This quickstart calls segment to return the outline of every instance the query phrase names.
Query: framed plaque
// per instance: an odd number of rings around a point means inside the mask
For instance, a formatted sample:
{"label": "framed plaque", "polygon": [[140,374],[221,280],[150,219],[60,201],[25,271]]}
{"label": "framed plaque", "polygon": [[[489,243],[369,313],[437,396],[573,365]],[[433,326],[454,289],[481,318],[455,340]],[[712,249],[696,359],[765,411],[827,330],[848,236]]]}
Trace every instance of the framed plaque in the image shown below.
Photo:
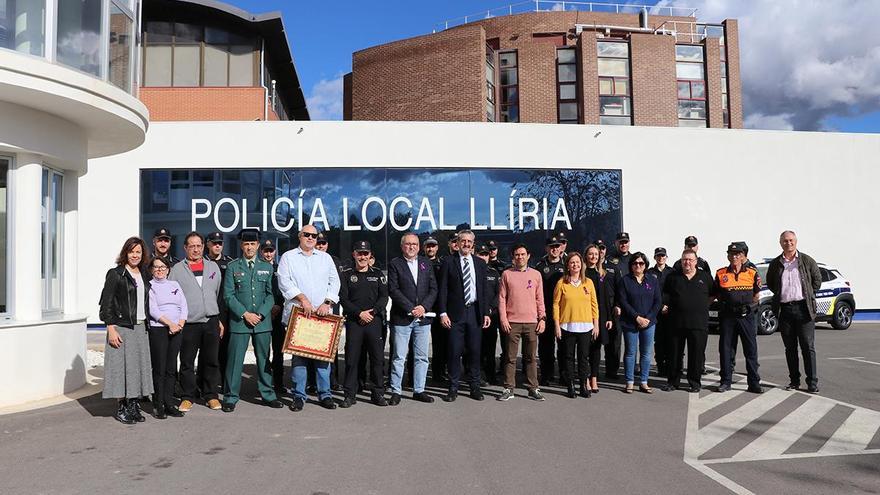
{"label": "framed plaque", "polygon": [[314,313],[307,317],[300,307],[294,305],[288,324],[282,352],[293,355],[328,362],[334,362],[343,326],[343,317],[336,315],[319,316]]}

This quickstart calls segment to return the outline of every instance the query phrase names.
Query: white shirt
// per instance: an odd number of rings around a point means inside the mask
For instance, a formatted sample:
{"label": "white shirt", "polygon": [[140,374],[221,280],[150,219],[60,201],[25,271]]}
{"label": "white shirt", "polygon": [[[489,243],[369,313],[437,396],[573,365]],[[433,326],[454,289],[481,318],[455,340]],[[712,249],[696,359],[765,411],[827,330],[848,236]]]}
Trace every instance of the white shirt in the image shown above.
{"label": "white shirt", "polygon": [[[464,274],[465,261],[467,261],[470,273],[470,286],[469,290],[471,297],[470,301],[465,300],[465,304],[471,303],[475,302],[477,298],[476,279],[473,257],[469,255],[467,256],[461,255],[460,260],[462,272],[463,276]],[[464,281],[464,276],[462,278]]]}
{"label": "white shirt", "polygon": [[282,316],[282,322],[288,322],[294,305],[300,306],[298,302],[293,299],[300,294],[304,294],[311,304],[316,308],[327,299],[335,303],[339,301],[340,282],[337,270],[332,258],[328,253],[314,249],[309,256],[298,247],[284,253],[279,262],[277,275],[279,288],[285,300]]}
{"label": "white shirt", "polygon": [[405,259],[408,266],[416,286],[417,288],[418,276],[418,257],[416,257],[411,260]]}
{"label": "white shirt", "polygon": [[783,270],[781,278],[781,285],[780,302],[785,303],[799,301],[804,299],[803,289],[800,277],[798,264],[799,258],[797,251],[794,257],[790,262],[783,255],[781,260],[783,266]]}

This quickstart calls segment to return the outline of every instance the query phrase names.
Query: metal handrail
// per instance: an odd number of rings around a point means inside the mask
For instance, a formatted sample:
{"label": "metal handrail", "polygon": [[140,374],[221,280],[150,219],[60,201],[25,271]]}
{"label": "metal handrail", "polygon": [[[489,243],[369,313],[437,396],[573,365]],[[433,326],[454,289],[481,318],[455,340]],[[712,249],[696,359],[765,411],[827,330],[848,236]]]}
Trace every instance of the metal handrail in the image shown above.
{"label": "metal handrail", "polygon": [[575,11],[586,12],[627,13],[637,13],[646,8],[651,15],[660,15],[696,18],[697,9],[693,8],[652,5],[638,1],[623,3],[615,3],[603,1],[592,1],[586,2],[578,1],[532,0],[512,4],[460,17],[444,20],[434,25],[434,32],[480,20],[503,16],[533,12]]}
{"label": "metal handrail", "polygon": [[676,37],[676,42],[693,43],[698,43],[706,39],[711,37],[720,39],[723,46],[724,42],[724,28],[722,24],[702,23],[683,21],[666,21],[654,29],[654,33],[670,33]]}

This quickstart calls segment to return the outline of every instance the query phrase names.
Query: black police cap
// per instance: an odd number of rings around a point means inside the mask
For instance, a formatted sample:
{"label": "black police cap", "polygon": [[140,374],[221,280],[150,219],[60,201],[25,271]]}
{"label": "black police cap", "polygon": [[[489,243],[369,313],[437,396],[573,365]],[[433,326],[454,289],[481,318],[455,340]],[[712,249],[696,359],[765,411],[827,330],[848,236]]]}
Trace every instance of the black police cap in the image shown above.
{"label": "black police cap", "polygon": [[372,252],[370,242],[363,240],[357,241],[353,244],[353,251],[358,252]]}
{"label": "black police cap", "polygon": [[666,256],[667,256],[667,252],[665,248],[663,247],[656,247],[654,251],[654,255],[655,257],[659,255]]}
{"label": "black police cap", "polygon": [[274,244],[270,239],[267,239],[262,242],[261,247],[261,251],[274,251],[277,249],[276,248]]}
{"label": "black police cap", "polygon": [[558,246],[562,244],[562,242],[556,235],[553,236],[546,239],[546,245],[549,246]]}
{"label": "black police cap", "polygon": [[695,246],[699,244],[697,239],[695,236],[691,235],[687,236],[684,240],[684,245],[688,247],[690,247]]}
{"label": "black police cap", "polygon": [[208,242],[216,243],[220,243],[224,242],[224,237],[222,233],[217,231],[213,232],[212,232],[207,235],[206,240]]}
{"label": "black police cap", "polygon": [[240,230],[237,237],[240,241],[244,242],[259,241],[260,237],[260,231],[255,228],[246,228]]}
{"label": "black police cap", "polygon": [[600,248],[605,248],[606,246],[603,240],[601,239],[597,239],[592,243],[596,246]]}
{"label": "black police cap", "polygon": [[426,238],[424,242],[424,245],[437,245],[440,243],[433,237],[430,236]]}
{"label": "black police cap", "polygon": [[559,232],[556,236],[560,243],[567,243],[568,241],[566,237],[564,232]]}
{"label": "black police cap", "polygon": [[326,236],[325,233],[321,232],[319,232],[316,239],[318,243],[327,243],[328,241]]}
{"label": "black police cap", "polygon": [[740,252],[744,252],[746,251],[746,247],[744,242],[735,241],[730,243],[727,249],[728,254],[729,253]]}
{"label": "black police cap", "polygon": [[629,241],[630,237],[628,233],[626,232],[619,232],[616,237],[616,241]]}
{"label": "black police cap", "polygon": [[492,240],[489,240],[487,244],[491,251],[493,249],[498,249],[498,247],[496,241]]}
{"label": "black police cap", "polygon": [[486,244],[481,244],[476,251],[478,255],[479,254],[489,254],[490,250],[491,250],[489,246]]}
{"label": "black police cap", "polygon": [[167,228],[163,227],[156,230],[153,235],[153,238],[156,239],[166,238],[170,240],[172,236],[170,232]]}

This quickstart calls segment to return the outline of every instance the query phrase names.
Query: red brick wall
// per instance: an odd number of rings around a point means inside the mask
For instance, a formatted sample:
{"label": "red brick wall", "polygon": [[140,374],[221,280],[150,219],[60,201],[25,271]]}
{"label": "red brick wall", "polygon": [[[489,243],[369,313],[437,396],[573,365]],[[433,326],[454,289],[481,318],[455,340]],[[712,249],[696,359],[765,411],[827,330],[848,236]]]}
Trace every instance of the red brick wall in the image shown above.
{"label": "red brick wall", "polygon": [[743,128],[742,91],[740,72],[740,62],[738,36],[738,24],[736,20],[729,19],[722,22],[725,26],[725,49],[727,50],[729,107],[731,128]]}
{"label": "red brick wall", "polygon": [[532,123],[558,123],[557,109],[556,68],[556,44],[549,43],[530,43],[521,45],[518,49],[520,105],[520,121]]}
{"label": "red brick wall", "polygon": [[[264,120],[265,89],[261,87],[219,87],[215,88],[203,87],[140,87],[139,97],[149,109],[151,121],[245,121]],[[270,120],[278,120],[271,108],[269,109]]]}
{"label": "red brick wall", "polygon": [[705,44],[706,91],[708,116],[708,127],[715,128],[721,128],[725,127],[723,120],[722,96],[721,47],[717,38],[707,38]]}
{"label": "red brick wall", "polygon": [[582,122],[585,124],[599,124],[599,99],[597,54],[596,33],[591,31],[583,31],[579,37],[578,44],[580,50],[581,76],[581,108]]}
{"label": "red brick wall", "polygon": [[632,72],[632,97],[634,126],[677,126],[677,95],[675,61],[675,39],[671,36],[634,33],[631,37],[630,51]]}
{"label": "red brick wall", "polygon": [[354,52],[352,64],[352,120],[449,121],[485,121],[485,33],[479,25],[408,39]]}

